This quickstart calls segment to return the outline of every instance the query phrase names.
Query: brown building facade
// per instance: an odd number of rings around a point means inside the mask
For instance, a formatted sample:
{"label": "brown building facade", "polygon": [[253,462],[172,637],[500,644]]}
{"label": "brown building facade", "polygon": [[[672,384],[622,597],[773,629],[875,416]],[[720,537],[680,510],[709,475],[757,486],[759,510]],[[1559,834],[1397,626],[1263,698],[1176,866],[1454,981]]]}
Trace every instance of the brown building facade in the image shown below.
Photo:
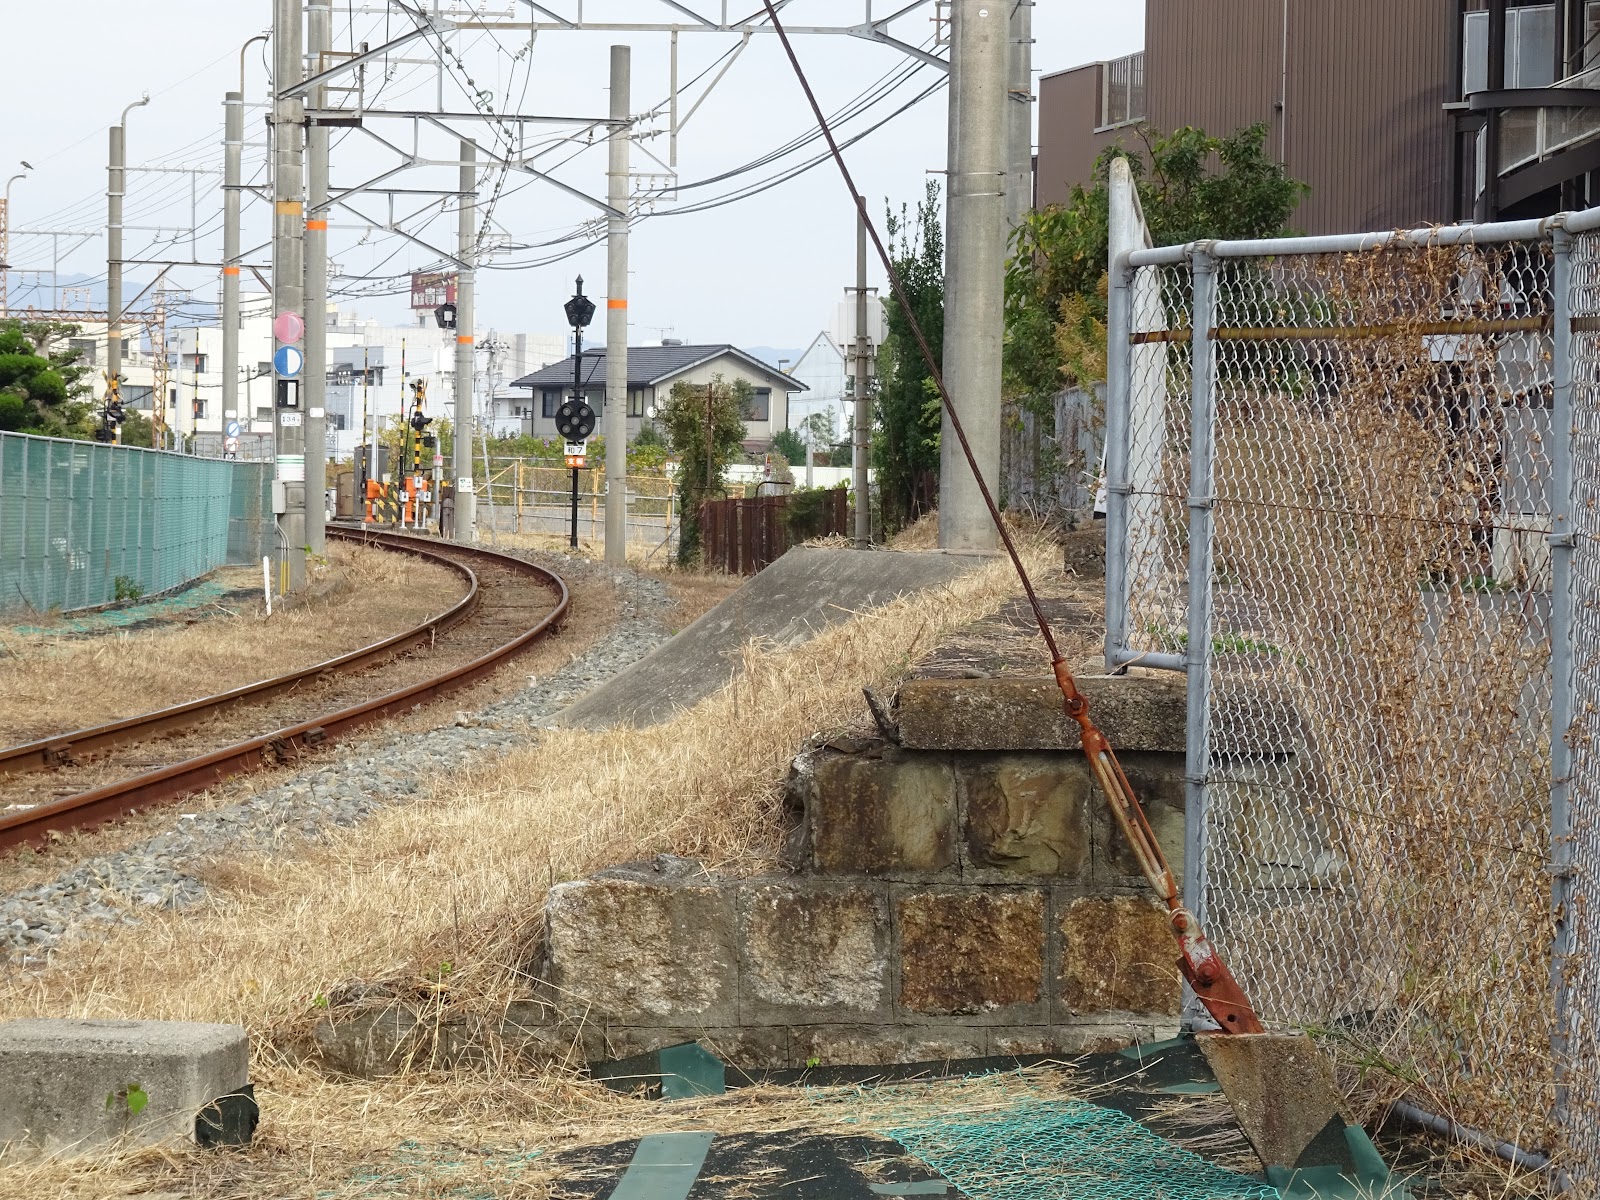
{"label": "brown building facade", "polygon": [[1188,125],[1219,136],[1258,122],[1268,127],[1268,151],[1311,189],[1291,220],[1297,231],[1314,235],[1547,213],[1587,204],[1600,118],[1590,78],[1600,45],[1600,3],[1590,0],[1535,4],[1499,0],[1146,0],[1146,47],[1140,54],[1048,75],[1041,80],[1037,196],[1041,205],[1066,201],[1073,184],[1088,180],[1096,157],[1110,144],[1139,145],[1141,125],[1165,131]]}

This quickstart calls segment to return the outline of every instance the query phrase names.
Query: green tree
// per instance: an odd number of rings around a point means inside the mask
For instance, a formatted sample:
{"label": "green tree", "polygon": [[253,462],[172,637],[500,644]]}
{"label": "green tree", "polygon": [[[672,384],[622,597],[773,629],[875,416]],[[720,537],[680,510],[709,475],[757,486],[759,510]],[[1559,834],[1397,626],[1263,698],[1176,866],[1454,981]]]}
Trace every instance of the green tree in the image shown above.
{"label": "green tree", "polygon": [[780,454],[790,463],[805,461],[805,444],[797,432],[790,428],[784,428],[772,439],[769,448],[772,452]]}
{"label": "green tree", "polygon": [[1117,157],[1127,158],[1155,244],[1180,244],[1200,239],[1264,237],[1284,233],[1291,213],[1309,189],[1266,154],[1266,126],[1257,123],[1221,139],[1189,126],[1164,135],[1148,128],[1141,129],[1142,146],[1132,155],[1120,147],[1109,148],[1097,161],[1089,187],[1074,186],[1068,203],[1033,212],[1015,234],[1006,285],[1005,381],[1007,398],[1043,415],[1049,413],[1052,396],[1064,386],[1101,382],[1105,373],[1110,163]]}
{"label": "green tree", "polygon": [[942,365],[944,310],[944,239],[939,185],[930,179],[913,218],[903,206],[899,214],[889,211],[886,226],[894,264],[909,301],[909,312],[894,296],[886,301],[887,335],[879,353],[875,435],[872,440],[872,460],[876,470],[886,531],[892,532],[916,519],[931,503],[937,476],[942,415],[939,396],[931,372],[911,330],[913,315],[923,331],[935,359]]}
{"label": "green tree", "polygon": [[0,323],[0,430],[37,433],[49,436],[84,438],[92,434],[88,418],[92,391],[85,379],[90,370],[77,351],[70,348],[70,339],[79,332],[79,326],[58,322],[25,322],[13,320]]}
{"label": "green tree", "polygon": [[724,478],[727,467],[739,454],[754,401],[753,387],[743,378],[730,383],[718,373],[709,384],[674,383],[667,404],[659,409],[656,418],[680,464],[676,481],[682,516],[679,546],[679,563],[688,566],[697,560],[702,549],[698,505],[725,493]]}

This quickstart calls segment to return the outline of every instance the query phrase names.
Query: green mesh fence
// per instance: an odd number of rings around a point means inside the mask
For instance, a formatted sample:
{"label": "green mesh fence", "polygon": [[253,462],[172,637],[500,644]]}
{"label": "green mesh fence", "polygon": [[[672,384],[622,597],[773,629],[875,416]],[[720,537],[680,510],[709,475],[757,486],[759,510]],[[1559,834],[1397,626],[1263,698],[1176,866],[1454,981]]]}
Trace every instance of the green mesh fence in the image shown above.
{"label": "green mesh fence", "polygon": [[1078,1101],[1063,1101],[1006,1110],[992,1115],[934,1118],[880,1131],[939,1173],[971,1200],[1280,1200],[1277,1189],[1257,1179],[1226,1170],[1162,1138],[1121,1112]]}
{"label": "green mesh fence", "polygon": [[0,611],[69,611],[175,588],[224,564],[257,562],[265,550],[270,519],[270,467],[260,463],[235,463],[127,447],[0,433]]}

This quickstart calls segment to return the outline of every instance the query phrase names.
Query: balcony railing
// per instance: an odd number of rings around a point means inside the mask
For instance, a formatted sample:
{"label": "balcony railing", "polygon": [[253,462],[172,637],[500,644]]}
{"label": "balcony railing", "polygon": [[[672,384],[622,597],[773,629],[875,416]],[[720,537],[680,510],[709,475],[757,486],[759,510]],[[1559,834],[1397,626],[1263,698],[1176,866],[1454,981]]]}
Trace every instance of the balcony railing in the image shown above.
{"label": "balcony railing", "polygon": [[1103,128],[1140,122],[1146,118],[1144,75],[1144,52],[1139,52],[1104,63],[1102,74],[1102,91],[1099,127]]}

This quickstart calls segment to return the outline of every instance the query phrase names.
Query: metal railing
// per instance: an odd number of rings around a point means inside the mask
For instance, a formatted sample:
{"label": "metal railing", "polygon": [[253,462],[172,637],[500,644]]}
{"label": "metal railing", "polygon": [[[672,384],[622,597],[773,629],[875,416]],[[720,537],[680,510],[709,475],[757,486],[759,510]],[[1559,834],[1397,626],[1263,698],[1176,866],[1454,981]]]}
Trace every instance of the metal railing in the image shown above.
{"label": "metal railing", "polygon": [[1539,221],[1341,237],[1214,243],[1124,251],[1113,258],[1109,309],[1107,663],[1186,671],[1189,697],[1185,894],[1269,1024],[1313,1028],[1368,1062],[1391,1063],[1390,1092],[1500,1140],[1551,1154],[1569,1182],[1600,1183],[1600,911],[1588,902],[1600,889],[1600,587],[1600,211]]}

